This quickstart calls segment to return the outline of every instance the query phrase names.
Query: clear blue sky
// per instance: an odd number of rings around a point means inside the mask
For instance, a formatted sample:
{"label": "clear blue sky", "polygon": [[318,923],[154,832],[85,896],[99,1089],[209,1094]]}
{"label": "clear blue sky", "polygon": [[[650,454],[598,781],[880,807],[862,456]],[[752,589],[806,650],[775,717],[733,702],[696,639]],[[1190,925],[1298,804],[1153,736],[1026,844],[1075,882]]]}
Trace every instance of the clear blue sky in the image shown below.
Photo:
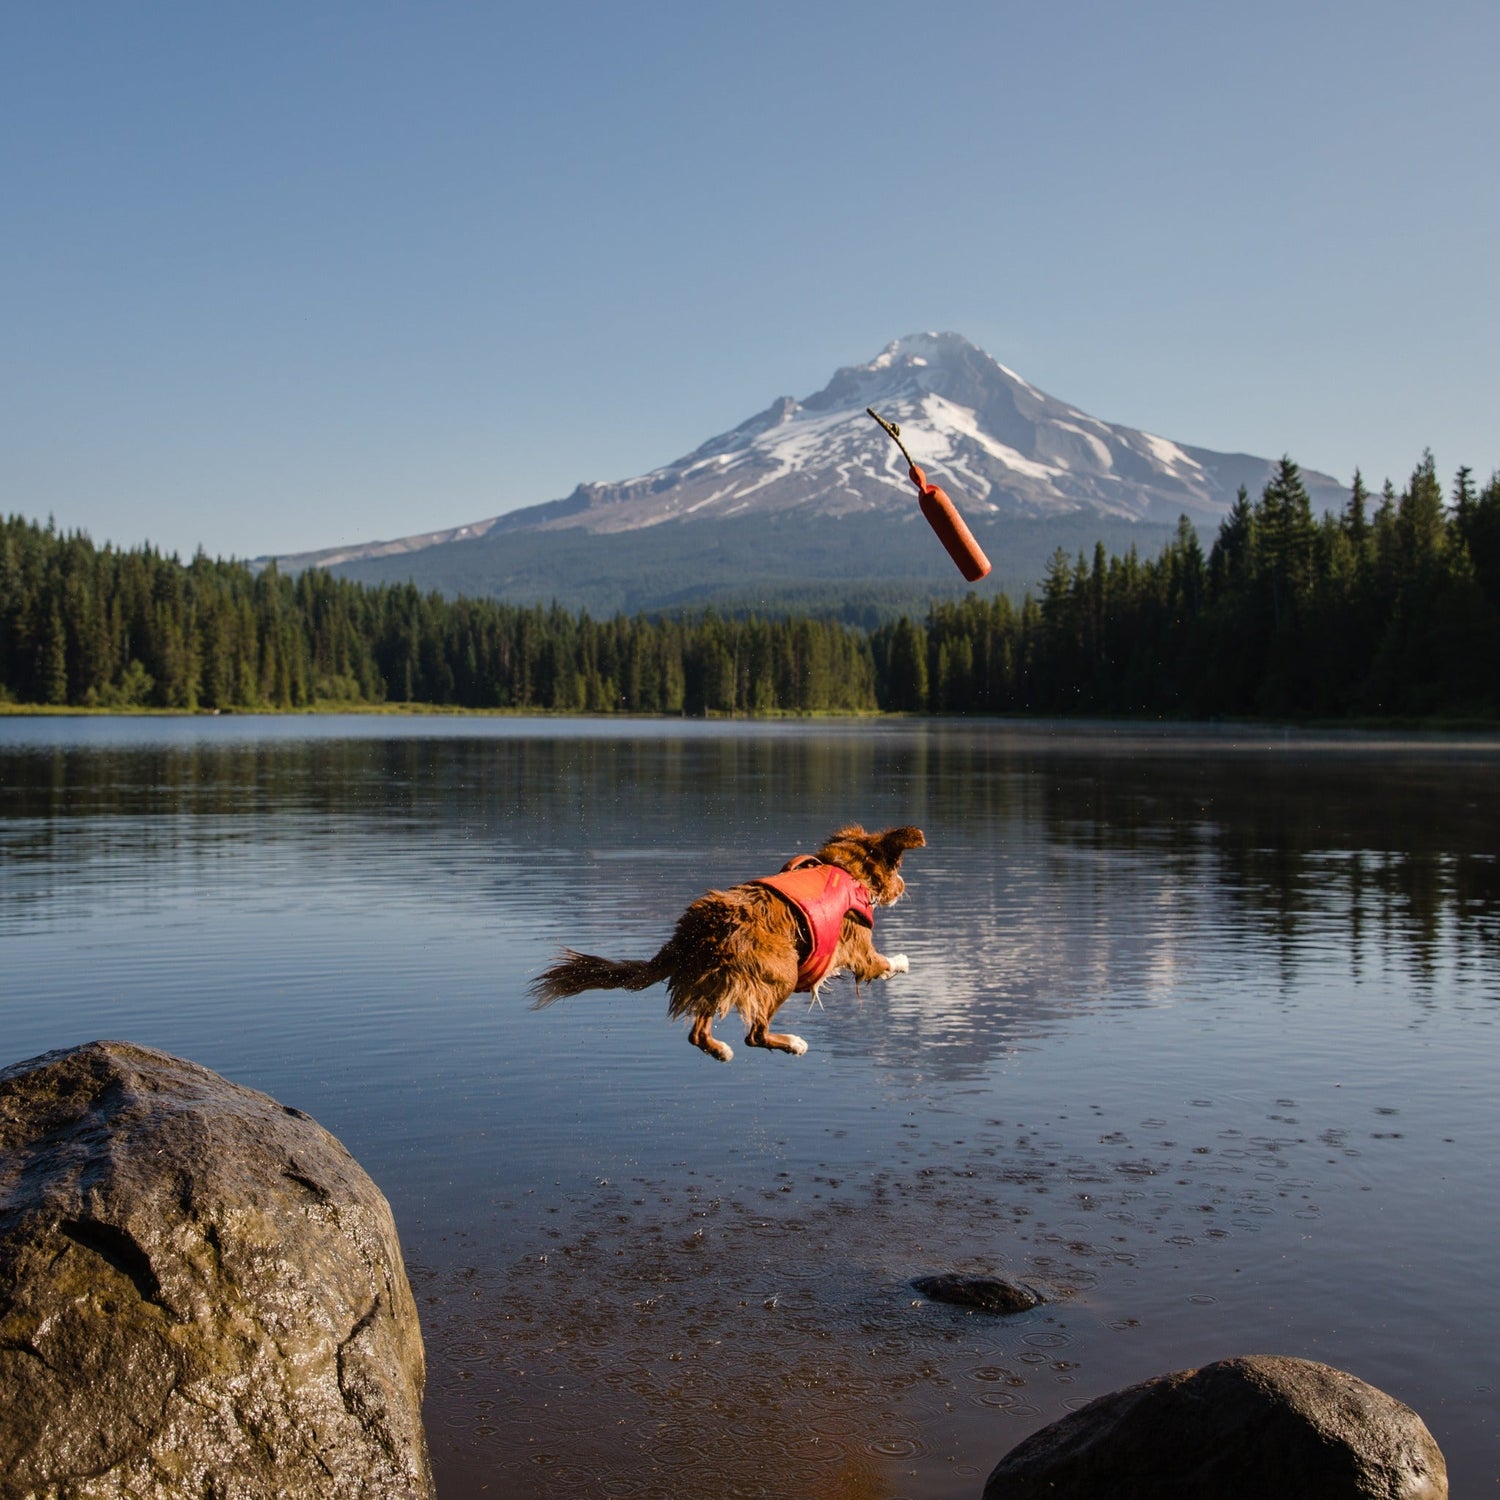
{"label": "clear blue sky", "polygon": [[1446,482],[1460,463],[1486,477],[1500,462],[1500,113],[1495,103],[1500,3],[1389,0],[843,3],[467,3],[324,0],[188,3],[11,2],[0,6],[0,512],[46,517],[114,543],[245,556],[375,539],[457,524],[663,464],[785,394],[804,396],[903,333],[960,331],[1032,382],[1098,416],[1208,447],[1292,456],[1307,467],[1401,484],[1429,445]]}

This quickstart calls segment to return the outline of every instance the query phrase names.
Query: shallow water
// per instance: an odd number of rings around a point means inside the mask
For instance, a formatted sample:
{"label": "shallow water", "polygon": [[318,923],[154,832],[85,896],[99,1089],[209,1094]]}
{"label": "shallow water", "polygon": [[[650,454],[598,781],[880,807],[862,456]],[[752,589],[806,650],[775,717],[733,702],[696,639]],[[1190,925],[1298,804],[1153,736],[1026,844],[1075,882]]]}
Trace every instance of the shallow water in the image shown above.
{"label": "shallow water", "polygon": [[[1447,1454],[1455,1494],[1500,1478],[1494,1409],[1500,1317],[1490,1275],[1500,1137],[1490,1084],[1500,1003],[1499,741],[1025,724],[835,724],[226,718],[192,720],[0,719],[0,1063],[105,1035],[166,1048],[309,1111],[348,1145],[392,1200],[423,1317],[429,1357],[429,1433],[443,1500],[482,1494],[973,1496],[1006,1448],[1067,1409],[1132,1380],[1240,1352],[1299,1354],[1347,1368],[1417,1408]],[[532,1013],[525,984],[563,943],[620,956],[647,955],[701,889],[766,873],[846,820],[922,825],[930,846],[908,856],[909,899],[876,919],[881,950],[909,954],[913,972],[857,996],[847,979],[781,1013],[812,1049],[801,1059],[740,1048],[727,1068],[688,1048],[659,994],[587,996]],[[1006,1320],[925,1303],[909,1279],[953,1267],[1021,1278],[1051,1300]]]}

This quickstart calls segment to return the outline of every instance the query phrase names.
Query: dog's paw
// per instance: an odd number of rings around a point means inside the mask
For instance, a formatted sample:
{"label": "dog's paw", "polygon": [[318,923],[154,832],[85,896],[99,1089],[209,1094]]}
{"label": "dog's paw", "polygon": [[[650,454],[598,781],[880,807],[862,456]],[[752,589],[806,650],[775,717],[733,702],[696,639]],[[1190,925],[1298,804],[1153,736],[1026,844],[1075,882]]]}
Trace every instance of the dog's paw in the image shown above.
{"label": "dog's paw", "polygon": [[889,969],[886,977],[896,973],[908,973],[910,969],[909,961],[905,953],[888,956]]}
{"label": "dog's paw", "polygon": [[804,1055],[808,1049],[807,1043],[800,1037],[793,1034],[787,1034],[785,1039],[788,1045],[786,1049],[796,1056]]}

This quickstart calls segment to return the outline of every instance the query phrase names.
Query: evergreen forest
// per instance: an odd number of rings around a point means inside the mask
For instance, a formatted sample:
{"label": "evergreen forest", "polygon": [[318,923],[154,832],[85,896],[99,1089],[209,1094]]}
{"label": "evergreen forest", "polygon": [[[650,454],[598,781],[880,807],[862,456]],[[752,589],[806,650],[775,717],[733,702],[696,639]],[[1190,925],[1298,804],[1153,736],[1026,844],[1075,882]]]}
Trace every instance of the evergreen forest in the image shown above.
{"label": "evergreen forest", "polygon": [[685,714],[884,711],[1350,719],[1500,718],[1500,474],[1481,487],[1461,468],[1446,495],[1428,453],[1401,492],[1370,493],[1357,473],[1342,512],[1315,516],[1295,462],[1284,459],[1258,499],[1241,491],[1207,552],[1186,518],[1157,557],[1055,554],[1037,591],[1020,601],[975,593],[863,630],[830,617],[628,616],[596,621],[586,613],[421,592],[411,585],[361,585],[311,569],[293,577],[199,554],[186,563],[148,547],[122,550],[17,517],[0,523],[0,704],[239,711],[404,703],[484,709]]}

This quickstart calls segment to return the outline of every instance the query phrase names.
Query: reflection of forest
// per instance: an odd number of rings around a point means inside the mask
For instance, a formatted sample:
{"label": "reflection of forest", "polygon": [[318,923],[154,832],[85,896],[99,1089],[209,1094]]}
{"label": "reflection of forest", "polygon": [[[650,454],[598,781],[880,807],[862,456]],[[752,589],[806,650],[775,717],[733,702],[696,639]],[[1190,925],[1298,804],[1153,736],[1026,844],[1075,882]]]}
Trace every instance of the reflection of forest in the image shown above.
{"label": "reflection of forest", "polygon": [[1088,741],[1001,732],[935,739],[925,768],[933,810],[925,819],[935,846],[918,897],[934,929],[908,983],[890,994],[890,1048],[919,1046],[953,1070],[979,1073],[990,1055],[1049,1028],[1073,1012],[1101,1006],[1155,1005],[1212,995],[1235,973],[1279,990],[1308,978],[1356,980],[1378,973],[1427,997],[1441,973],[1479,981],[1496,994],[1496,937],[1500,935],[1500,863],[1495,854],[1494,754],[1418,749],[1361,752],[1347,741],[1237,749],[1229,738],[1101,730]]}
{"label": "reflection of forest", "polygon": [[1379,750],[1352,740],[1264,742],[1252,750],[1223,735],[1099,729],[1090,732],[998,723],[756,731],[553,734],[551,728],[442,738],[285,739],[216,744],[205,738],[103,748],[0,751],[0,911],[49,892],[57,879],[105,883],[150,863],[216,859],[237,849],[287,844],[319,858],[355,842],[419,879],[486,861],[472,899],[503,903],[515,881],[536,893],[555,882],[558,903],[591,899],[575,887],[578,866],[607,867],[611,909],[634,889],[637,926],[666,924],[693,889],[755,876],[845,821],[921,823],[931,845],[910,858],[911,901],[881,921],[882,944],[910,951],[915,972],[855,1015],[936,1046],[985,1052],[1057,1013],[1085,1004],[1154,1003],[1197,955],[1252,946],[1275,954],[1281,980],[1293,980],[1309,956],[1341,956],[1346,973],[1373,959],[1426,985],[1448,957],[1459,973],[1482,966],[1500,927],[1493,754],[1431,745]]}
{"label": "reflection of forest", "polygon": [[1271,936],[1291,963],[1300,943],[1315,936],[1336,941],[1341,927],[1353,952],[1367,935],[1382,936],[1388,956],[1405,953],[1419,973],[1430,970],[1440,934],[1455,939],[1493,937],[1500,881],[1490,809],[1497,777],[1489,761],[1416,757],[1369,757],[1332,751],[1321,754],[1135,761],[1111,774],[1079,776],[1047,797],[1048,834],[1058,845],[1128,849],[1149,855],[1175,886],[1191,885],[1209,873],[1217,890],[1236,907],[1249,934]]}

